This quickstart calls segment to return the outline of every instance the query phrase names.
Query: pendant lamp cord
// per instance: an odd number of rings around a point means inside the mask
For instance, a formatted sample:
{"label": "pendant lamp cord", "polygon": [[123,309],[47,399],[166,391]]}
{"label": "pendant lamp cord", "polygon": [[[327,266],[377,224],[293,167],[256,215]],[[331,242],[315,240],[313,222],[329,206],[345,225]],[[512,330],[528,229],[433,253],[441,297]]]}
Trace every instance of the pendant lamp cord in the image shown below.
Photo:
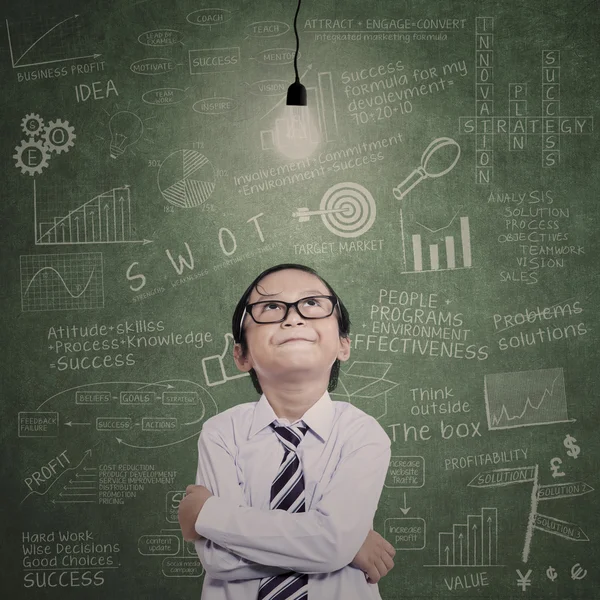
{"label": "pendant lamp cord", "polygon": [[301,0],[298,0],[297,8],[294,19],[294,29],[296,40],[296,49],[294,58],[295,80],[297,82],[299,82],[299,77],[297,65],[297,60],[299,49],[299,38],[297,28],[297,19],[301,4]]}

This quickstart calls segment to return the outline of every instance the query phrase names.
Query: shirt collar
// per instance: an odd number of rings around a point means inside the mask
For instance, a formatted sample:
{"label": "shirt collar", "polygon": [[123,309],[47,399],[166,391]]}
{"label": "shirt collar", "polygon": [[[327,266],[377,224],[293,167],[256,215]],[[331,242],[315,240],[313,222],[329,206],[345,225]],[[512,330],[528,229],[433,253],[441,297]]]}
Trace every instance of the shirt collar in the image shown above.
{"label": "shirt collar", "polygon": [[[306,411],[301,420],[325,442],[327,441],[333,425],[334,409],[333,403],[327,391],[326,391],[317,402]],[[255,407],[253,418],[248,437],[251,438],[278,418],[269,402],[263,393]]]}

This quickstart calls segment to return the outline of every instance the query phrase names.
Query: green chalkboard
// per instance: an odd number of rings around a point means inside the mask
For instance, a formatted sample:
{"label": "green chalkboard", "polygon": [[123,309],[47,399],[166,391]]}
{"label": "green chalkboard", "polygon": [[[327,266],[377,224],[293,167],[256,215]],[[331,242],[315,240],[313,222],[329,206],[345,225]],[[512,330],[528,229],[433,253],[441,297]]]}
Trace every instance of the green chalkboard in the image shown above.
{"label": "green chalkboard", "polygon": [[593,2],[455,0],[304,1],[298,18],[300,79],[307,89],[308,113],[286,122],[285,92],[294,79],[294,3],[271,0],[210,2],[108,0],[5,3],[0,49],[3,90],[2,131],[2,379],[3,585],[7,598],[199,598],[204,572],[192,545],[183,542],[177,520],[177,505],[196,472],[198,436],[206,419],[233,406],[258,399],[249,378],[237,370],[232,358],[231,315],[245,287],[263,269],[285,261],[310,265],[332,284],[350,312],[352,349],[331,399],[350,402],[377,419],[392,441],[392,459],[374,525],[396,548],[396,566],[379,584],[382,599],[545,598],[589,600],[599,597],[598,426],[598,193],[599,3]]}

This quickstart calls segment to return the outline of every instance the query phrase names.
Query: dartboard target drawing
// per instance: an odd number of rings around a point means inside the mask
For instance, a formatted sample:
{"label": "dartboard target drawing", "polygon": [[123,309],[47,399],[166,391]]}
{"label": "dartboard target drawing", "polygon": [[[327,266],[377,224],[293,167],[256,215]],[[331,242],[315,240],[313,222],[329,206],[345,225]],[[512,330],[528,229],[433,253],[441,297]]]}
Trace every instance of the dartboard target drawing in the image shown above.
{"label": "dartboard target drawing", "polygon": [[343,182],[330,187],[323,196],[320,205],[320,212],[322,221],[329,231],[340,237],[357,237],[368,231],[374,223],[376,215],[376,206],[372,195],[366,188],[359,184],[350,182]]}

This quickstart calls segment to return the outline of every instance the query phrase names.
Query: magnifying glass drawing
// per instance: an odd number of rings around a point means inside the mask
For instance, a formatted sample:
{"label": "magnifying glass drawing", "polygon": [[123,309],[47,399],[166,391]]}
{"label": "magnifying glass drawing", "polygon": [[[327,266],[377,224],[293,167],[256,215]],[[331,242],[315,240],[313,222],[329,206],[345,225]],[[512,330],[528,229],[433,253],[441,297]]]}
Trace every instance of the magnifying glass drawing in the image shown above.
{"label": "magnifying glass drawing", "polygon": [[[418,184],[426,178],[435,178],[443,176],[453,169],[457,162],[460,156],[460,146],[455,140],[445,137],[441,137],[432,141],[422,154],[420,166],[414,170],[408,177],[397,186],[393,188],[393,193],[396,199],[401,200],[405,196]],[[438,170],[432,171],[428,164],[432,158],[437,153],[436,160],[441,160],[441,166],[448,165],[442,170]],[[447,151],[439,152],[446,147]]]}

